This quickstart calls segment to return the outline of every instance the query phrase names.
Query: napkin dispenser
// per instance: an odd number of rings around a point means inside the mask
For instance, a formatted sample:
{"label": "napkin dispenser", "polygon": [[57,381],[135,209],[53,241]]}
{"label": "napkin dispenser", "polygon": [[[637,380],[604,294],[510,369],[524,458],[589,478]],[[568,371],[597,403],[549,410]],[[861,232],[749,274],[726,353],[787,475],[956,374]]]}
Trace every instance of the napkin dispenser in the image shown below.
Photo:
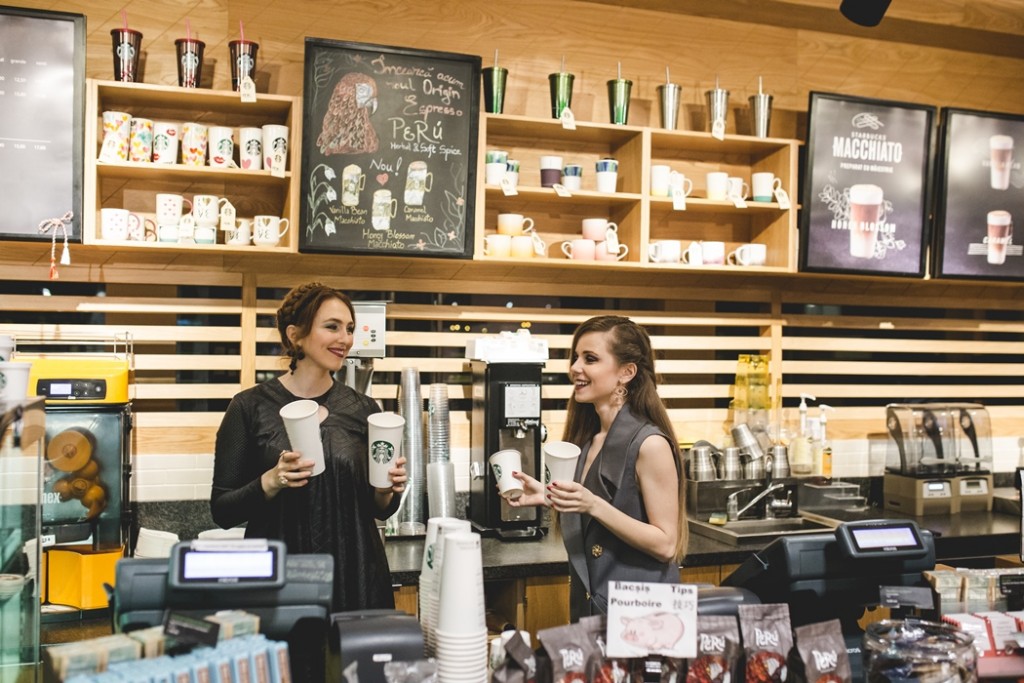
{"label": "napkin dispenser", "polygon": [[[392,661],[414,661],[424,659],[424,638],[417,618],[398,610],[379,609],[335,613],[331,615],[331,641],[332,655],[337,655],[341,673],[345,672],[353,663],[357,664],[354,678],[361,683],[386,683],[383,666]],[[343,677],[332,677],[331,680],[342,681]]]}

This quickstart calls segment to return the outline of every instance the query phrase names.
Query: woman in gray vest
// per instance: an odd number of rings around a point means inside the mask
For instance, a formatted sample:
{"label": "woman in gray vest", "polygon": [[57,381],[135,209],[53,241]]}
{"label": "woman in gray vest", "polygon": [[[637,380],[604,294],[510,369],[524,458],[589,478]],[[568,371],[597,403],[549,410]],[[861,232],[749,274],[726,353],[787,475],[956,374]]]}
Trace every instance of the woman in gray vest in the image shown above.
{"label": "woman in gray vest", "polygon": [[653,351],[647,331],[626,317],[608,315],[588,319],[574,332],[569,374],[574,386],[569,402],[564,439],[582,446],[573,481],[552,481],[547,487],[548,501],[543,483],[523,473],[514,474],[524,485],[524,496],[509,505],[551,505],[560,515],[560,525],[571,568],[570,615],[573,622],[585,615],[606,613],[609,580],[679,583],[679,563],[686,549],[685,490],[681,460],[672,425],[657,391]]}

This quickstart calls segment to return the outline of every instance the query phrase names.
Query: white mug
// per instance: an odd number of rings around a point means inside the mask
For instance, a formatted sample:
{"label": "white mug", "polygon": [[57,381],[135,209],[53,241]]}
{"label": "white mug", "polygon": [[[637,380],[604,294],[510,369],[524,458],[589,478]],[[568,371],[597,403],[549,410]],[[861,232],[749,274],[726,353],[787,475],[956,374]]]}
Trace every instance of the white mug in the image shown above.
{"label": "white mug", "polygon": [[670,183],[672,172],[671,166],[657,164],[651,166],[650,183],[650,193],[652,196],[665,197],[669,196],[671,187]]}
{"label": "white mug", "polygon": [[198,244],[216,244],[217,228],[213,226],[202,224],[196,226],[193,236],[194,241]]}
{"label": "white mug", "polygon": [[723,201],[727,199],[729,190],[729,177],[727,173],[723,172],[708,172],[706,176],[707,199],[717,201]]}
{"label": "white mug", "polygon": [[255,127],[243,127],[239,129],[239,164],[243,170],[262,170],[262,136],[263,132],[262,129]]}
{"label": "white mug", "polygon": [[205,166],[208,137],[208,127],[197,122],[185,122],[182,127],[182,137],[181,141],[182,153],[182,161],[184,165],[193,166]]}
{"label": "white mug", "polygon": [[759,243],[749,243],[741,245],[729,254],[727,260],[730,265],[751,266],[761,266],[765,264],[767,252],[766,245]]}
{"label": "white mug", "polygon": [[274,124],[270,124],[262,126],[263,136],[262,148],[264,160],[264,168],[268,170],[272,169],[273,159],[276,154],[281,154],[284,158],[283,171],[287,166],[288,144],[288,138],[289,130],[287,126]]}
{"label": "white mug", "polygon": [[681,260],[682,254],[682,246],[680,240],[663,240],[649,245],[649,258],[656,263],[677,263]]}
{"label": "white mug", "polygon": [[504,234],[490,234],[484,237],[484,255],[497,258],[509,258],[511,254],[511,242],[512,236]]}
{"label": "white mug", "polygon": [[628,255],[629,247],[625,244],[616,242],[616,248],[612,249],[609,241],[601,241],[596,244],[595,251],[595,259],[598,261],[620,261]]}
{"label": "white mug", "polygon": [[177,163],[179,142],[181,136],[180,125],[174,122],[156,121],[154,127],[152,157],[153,163],[168,164],[173,164]]}
{"label": "white mug", "polygon": [[128,218],[128,239],[135,241],[151,241],[156,239],[156,225],[152,219],[140,216],[134,213],[129,213]]}
{"label": "white mug", "polygon": [[208,130],[208,143],[209,147],[208,162],[211,167],[225,168],[232,166],[234,153],[233,128],[222,126],[211,126]]}
{"label": "white mug", "polygon": [[701,242],[703,265],[724,265],[726,256],[725,251],[725,243],[721,241],[705,241]]}
{"label": "white mug", "polygon": [[190,211],[192,207],[192,201],[179,194],[167,193],[158,193],[156,196],[156,208],[155,212],[157,224],[163,226],[177,226],[182,216],[185,203],[187,203]]}
{"label": "white mug", "polygon": [[[253,243],[260,246],[276,246],[281,238],[286,234],[290,226],[288,219],[269,215],[256,215],[253,220]],[[281,229],[282,223],[284,227]]]}
{"label": "white mug", "polygon": [[534,237],[534,233],[526,233],[528,234],[510,235],[510,254],[511,258],[532,258],[535,254]]}
{"label": "white mug", "polygon": [[609,194],[617,192],[617,171],[599,171],[596,173],[597,183],[597,188],[598,192]]}
{"label": "white mug", "polygon": [[174,243],[179,241],[179,224],[176,223],[172,225],[158,225],[157,232],[157,237],[160,242],[165,242]]}
{"label": "white mug", "polygon": [[220,207],[225,204],[228,200],[214,195],[194,195],[192,202],[192,215],[197,225],[216,225],[219,220],[220,211]]}
{"label": "white mug", "polygon": [[502,213],[497,215],[497,230],[499,234],[513,235],[520,235],[526,232],[533,230],[534,224],[533,219],[516,213]]}
{"label": "white mug", "polygon": [[691,193],[693,189],[693,182],[680,172],[676,171],[672,171],[670,175],[670,192],[673,193],[678,189],[684,197],[688,197]]}
{"label": "white mug", "polygon": [[593,240],[596,242],[608,239],[608,231],[617,232],[618,228],[617,224],[606,219],[607,218],[588,218],[582,220],[582,237]]}
{"label": "white mug", "polygon": [[690,265],[699,266],[703,265],[703,252],[702,243],[698,241],[694,241],[682,252],[681,259],[683,263]]}
{"label": "white mug", "polygon": [[729,200],[740,199],[746,199],[749,193],[749,186],[741,177],[728,177],[728,192],[727,196]]}
{"label": "white mug", "polygon": [[115,208],[101,208],[101,238],[105,240],[120,241],[127,241],[129,237],[129,219],[130,213],[127,209]]}
{"label": "white mug", "polygon": [[504,162],[493,162],[485,164],[485,184],[490,185],[500,185],[507,171],[507,164]]}
{"label": "white mug", "polygon": [[593,261],[596,257],[596,241],[584,238],[578,238],[570,241],[564,241],[561,245],[561,249],[567,258],[574,260],[586,260]]}
{"label": "white mug", "polygon": [[772,202],[775,191],[781,188],[782,182],[780,178],[775,177],[773,173],[769,172],[760,172],[751,174],[752,197],[754,201],[763,202]]}
{"label": "white mug", "polygon": [[251,242],[252,236],[251,227],[253,222],[249,219],[239,219],[234,228],[227,230],[227,236],[226,243],[233,245],[247,245]]}

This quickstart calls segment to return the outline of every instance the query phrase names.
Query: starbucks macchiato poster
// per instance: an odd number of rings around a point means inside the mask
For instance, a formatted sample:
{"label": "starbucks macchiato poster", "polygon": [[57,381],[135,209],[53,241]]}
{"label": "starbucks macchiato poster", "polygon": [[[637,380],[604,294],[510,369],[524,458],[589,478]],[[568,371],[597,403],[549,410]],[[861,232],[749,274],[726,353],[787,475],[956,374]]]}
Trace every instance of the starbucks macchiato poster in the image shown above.
{"label": "starbucks macchiato poster", "polygon": [[934,107],[819,93],[810,94],[806,169],[802,186],[800,270],[879,274],[918,277],[924,276],[928,236],[929,176],[931,165]]}
{"label": "starbucks macchiato poster", "polygon": [[935,261],[933,271],[936,277],[977,278],[1016,280],[1024,279],[1024,159],[1024,116],[945,108],[942,117],[942,161],[936,215]]}
{"label": "starbucks macchiato poster", "polygon": [[361,253],[468,258],[472,256],[476,158],[479,111],[480,56],[464,55],[306,38],[303,123],[300,251]]}

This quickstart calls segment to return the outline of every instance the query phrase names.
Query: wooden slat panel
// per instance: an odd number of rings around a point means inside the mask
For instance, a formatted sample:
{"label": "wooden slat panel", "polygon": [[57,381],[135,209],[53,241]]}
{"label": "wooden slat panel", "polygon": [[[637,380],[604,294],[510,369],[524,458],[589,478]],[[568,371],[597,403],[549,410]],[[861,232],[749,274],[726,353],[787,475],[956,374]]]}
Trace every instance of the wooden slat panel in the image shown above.
{"label": "wooden slat panel", "polygon": [[863,354],[875,352],[920,354],[929,353],[968,354],[1022,354],[1022,342],[958,340],[875,339],[808,337],[784,337],[782,345],[784,351],[846,352],[853,354]]}
{"label": "wooden slat panel", "polygon": [[927,362],[827,361],[797,361],[785,360],[783,364],[785,374],[800,374],[880,376],[896,377],[909,375],[914,376],[975,377],[985,376],[996,377],[1004,377],[1011,376],[1024,377],[1024,363],[943,363],[939,364]]}
{"label": "wooden slat panel", "polygon": [[[240,328],[231,327],[161,326],[132,325],[130,330],[133,341],[137,344],[143,342],[239,342],[241,337]],[[3,324],[4,333],[26,338],[42,338],[72,341],[83,338],[111,338],[117,335],[123,336],[126,331],[126,326],[38,324],[15,324]]]}

